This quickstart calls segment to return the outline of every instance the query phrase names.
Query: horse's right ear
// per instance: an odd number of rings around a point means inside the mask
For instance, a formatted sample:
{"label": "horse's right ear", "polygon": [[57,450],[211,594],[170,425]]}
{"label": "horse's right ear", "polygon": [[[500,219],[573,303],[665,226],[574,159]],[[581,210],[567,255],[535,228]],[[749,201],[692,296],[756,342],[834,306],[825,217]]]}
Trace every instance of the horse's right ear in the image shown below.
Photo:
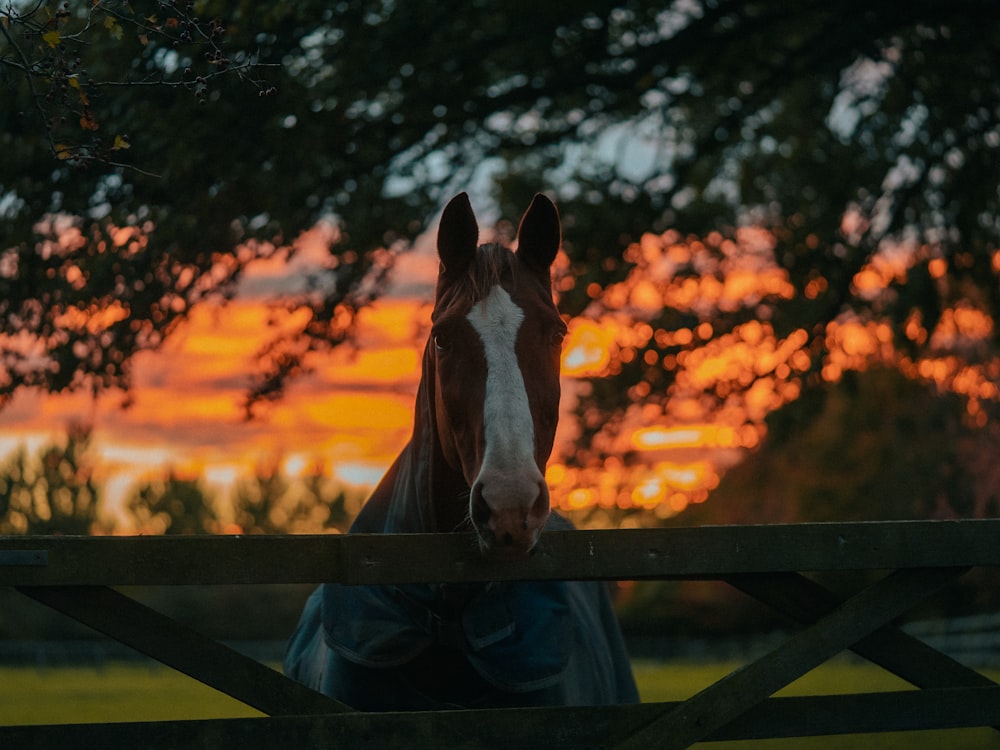
{"label": "horse's right ear", "polygon": [[468,195],[464,191],[451,199],[443,211],[439,225],[437,245],[441,264],[440,275],[454,277],[465,272],[474,258],[478,245],[479,230]]}

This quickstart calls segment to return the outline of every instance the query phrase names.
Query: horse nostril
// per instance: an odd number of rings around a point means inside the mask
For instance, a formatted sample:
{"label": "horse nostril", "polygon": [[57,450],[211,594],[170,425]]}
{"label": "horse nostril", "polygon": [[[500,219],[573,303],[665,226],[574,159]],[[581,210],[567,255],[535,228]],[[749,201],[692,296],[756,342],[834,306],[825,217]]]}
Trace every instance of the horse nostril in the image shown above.
{"label": "horse nostril", "polygon": [[483,529],[487,528],[491,517],[491,512],[489,507],[485,500],[481,484],[477,482],[472,489],[470,504],[470,515],[474,526],[479,529]]}
{"label": "horse nostril", "polygon": [[514,541],[511,533],[508,532],[503,535],[502,541],[503,546],[512,546]]}
{"label": "horse nostril", "polygon": [[550,514],[550,500],[547,486],[542,480],[539,484],[539,490],[535,499],[524,520],[524,528],[527,530],[532,522],[536,523],[536,528],[540,528],[544,526]]}

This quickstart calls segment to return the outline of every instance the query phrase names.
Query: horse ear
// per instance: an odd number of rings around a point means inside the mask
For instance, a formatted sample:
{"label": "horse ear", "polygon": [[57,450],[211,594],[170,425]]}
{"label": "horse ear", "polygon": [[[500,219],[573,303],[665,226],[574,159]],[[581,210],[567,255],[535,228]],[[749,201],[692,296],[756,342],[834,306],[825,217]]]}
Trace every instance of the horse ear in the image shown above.
{"label": "horse ear", "polygon": [[465,271],[474,258],[478,243],[479,230],[468,195],[464,191],[451,199],[443,211],[439,225],[437,245],[441,266],[440,275],[454,276]]}
{"label": "horse ear", "polygon": [[518,231],[518,257],[534,270],[547,276],[561,244],[561,226],[557,209],[550,199],[539,193],[534,198],[521,220]]}

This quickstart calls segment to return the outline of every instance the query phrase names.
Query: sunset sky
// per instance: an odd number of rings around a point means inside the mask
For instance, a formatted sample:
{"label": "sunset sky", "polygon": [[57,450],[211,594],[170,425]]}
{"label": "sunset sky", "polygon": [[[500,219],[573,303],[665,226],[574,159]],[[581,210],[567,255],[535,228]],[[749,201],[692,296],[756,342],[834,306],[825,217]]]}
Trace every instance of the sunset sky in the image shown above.
{"label": "sunset sky", "polygon": [[[356,344],[345,345],[313,363],[313,372],[293,383],[282,400],[266,407],[252,420],[245,419],[243,404],[254,355],[291,318],[268,307],[263,300],[276,289],[287,287],[326,247],[306,235],[291,263],[261,262],[249,268],[236,300],[224,305],[203,304],[192,309],[190,317],[158,351],[140,354],[135,362],[135,385],[127,408],[122,394],[113,392],[94,399],[86,392],[51,396],[22,391],[0,415],[0,454],[24,444],[30,449],[62,437],[71,422],[93,424],[94,449],[111,511],[138,482],[159,477],[169,470],[201,478],[223,491],[258,465],[281,458],[289,475],[323,466],[325,472],[351,486],[372,487],[408,439],[437,266],[432,242],[425,237],[399,259],[390,292],[358,317]],[[637,497],[650,507],[669,500],[660,487],[661,480],[685,489],[711,488],[718,480],[707,456],[736,444],[732,429],[695,423],[672,427],[654,421],[635,433],[633,448],[656,453],[650,477],[641,479]],[[630,326],[630,322],[573,320],[564,356],[564,412],[572,405],[576,377],[606,371]],[[587,479],[558,463],[559,446],[575,427],[565,414],[549,478],[568,508],[599,502],[603,483],[587,488],[576,485]]]}
{"label": "sunset sky", "polygon": [[[258,466],[281,458],[286,474],[321,470],[350,486],[372,487],[408,439],[437,266],[432,242],[426,236],[399,259],[390,293],[359,315],[356,341],[313,361],[314,372],[293,382],[284,398],[248,421],[242,406],[255,354],[295,313],[275,314],[263,301],[273,290],[293,288],[300,272],[321,261],[329,238],[319,229],[303,237],[291,262],[265,261],[250,267],[234,302],[193,307],[189,320],[158,351],[141,354],[135,362],[135,385],[129,408],[122,408],[122,393],[109,393],[95,400],[86,392],[55,396],[23,392],[0,414],[0,453],[61,438],[72,421],[93,424],[94,450],[111,512],[137,482],[162,476],[169,470],[198,478],[223,491]],[[766,414],[799,396],[797,377],[811,367],[804,330],[779,339],[767,323],[752,320],[719,337],[706,322],[694,329],[656,330],[647,322],[666,305],[699,312],[753,304],[761,295],[790,296],[795,292],[769,255],[771,238],[759,229],[737,232],[722,273],[677,280],[671,271],[698,249],[698,243],[671,233],[645,236],[628,251],[636,268],[626,280],[604,289],[584,316],[571,320],[563,357],[563,419],[547,477],[557,505],[576,510],[594,505],[645,508],[667,517],[709,497],[723,470],[761,442]],[[610,374],[654,337],[658,343],[703,341],[680,362],[646,363],[679,369],[668,409],[656,404],[638,387],[620,425],[596,435],[595,445],[607,458],[601,465],[575,468],[564,462],[565,449],[577,426],[570,412],[583,377]],[[822,377],[833,382],[846,369],[864,367],[871,359],[896,360],[914,376],[945,382],[971,396],[970,410],[979,398],[997,398],[991,378],[947,358],[911,362],[895,359],[887,326],[842,320],[827,327],[829,354]],[[934,336],[987,336],[993,321],[972,310],[949,310]],[[699,395],[724,378],[753,384],[739,399],[724,399],[720,408],[708,410]],[[878,290],[899,270],[887,262],[859,273],[856,287]],[[642,457],[626,466],[619,457],[627,453]],[[928,336],[915,320],[913,337]]]}
{"label": "sunset sky", "polygon": [[421,250],[403,256],[398,272],[408,282],[359,316],[357,347],[345,346],[315,364],[315,372],[294,382],[285,398],[252,420],[245,419],[243,404],[255,353],[280,330],[282,315],[267,306],[262,298],[285,285],[310,261],[310,253],[326,251],[306,240],[291,264],[259,263],[250,268],[236,300],[224,305],[203,304],[193,308],[190,317],[158,351],[142,353],[135,361],[135,383],[129,407],[122,408],[123,394],[112,392],[93,400],[88,392],[51,396],[22,391],[0,415],[0,453],[4,454],[23,443],[30,448],[62,437],[68,424],[78,420],[92,425],[95,450],[112,505],[137,481],[162,475],[168,469],[203,477],[212,485],[225,487],[260,463],[283,457],[285,471],[294,475],[321,460],[328,472],[349,484],[372,485],[408,438],[412,415],[412,400],[419,376],[419,347],[430,309],[427,304],[436,263],[432,255]]}

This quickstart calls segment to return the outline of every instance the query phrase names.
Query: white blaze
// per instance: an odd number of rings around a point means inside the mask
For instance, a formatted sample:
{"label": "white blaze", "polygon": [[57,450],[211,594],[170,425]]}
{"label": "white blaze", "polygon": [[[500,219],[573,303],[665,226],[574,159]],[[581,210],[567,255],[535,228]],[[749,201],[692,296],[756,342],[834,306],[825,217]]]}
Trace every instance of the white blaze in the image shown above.
{"label": "white blaze", "polygon": [[479,478],[484,484],[484,497],[493,509],[535,500],[542,477],[535,463],[533,421],[523,378],[515,350],[517,335],[524,317],[523,310],[515,304],[508,293],[499,285],[494,287],[486,298],[474,306],[466,317],[482,339],[487,366],[484,411],[485,452]]}

